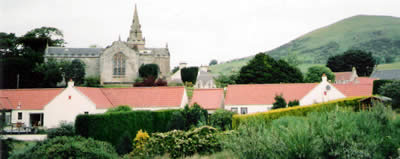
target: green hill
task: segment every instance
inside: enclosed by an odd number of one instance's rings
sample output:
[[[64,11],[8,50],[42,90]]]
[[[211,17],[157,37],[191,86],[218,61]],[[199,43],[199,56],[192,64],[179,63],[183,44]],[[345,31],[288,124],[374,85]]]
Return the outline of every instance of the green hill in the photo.
[[[389,60],[400,61],[400,18],[387,16],[372,16],[360,15],[348,18],[306,34],[290,42],[270,51],[264,52],[275,58],[285,58],[289,56],[296,56],[302,65],[298,66],[304,71],[308,67],[313,65],[324,64],[329,57],[335,55],[340,54],[349,49],[359,49],[372,52],[374,57],[381,63],[390,62]],[[239,70],[246,62],[250,60],[252,56],[250,56],[245,58],[229,61],[225,63],[213,66],[210,68],[215,73],[228,73],[234,70]]]

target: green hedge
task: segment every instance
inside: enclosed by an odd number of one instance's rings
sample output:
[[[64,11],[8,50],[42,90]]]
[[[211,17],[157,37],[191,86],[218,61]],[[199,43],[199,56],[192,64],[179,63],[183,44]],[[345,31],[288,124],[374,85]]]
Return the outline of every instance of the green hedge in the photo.
[[[169,131],[167,125],[171,118],[172,113],[179,110],[165,110],[161,111],[137,111],[116,113],[104,114],[82,115],[77,116],[75,123],[76,133],[84,137],[90,137],[95,139],[109,142],[113,144],[117,146],[120,136],[126,132],[130,133],[133,137],[141,129],[147,132],[164,132]]]
[[[380,87],[388,83],[392,83],[394,80],[374,80],[373,85],[373,93],[374,95],[377,94],[381,93],[379,91],[379,89]]]
[[[256,119],[260,119],[266,122],[271,122],[271,121],[279,118],[285,116],[306,116],[308,113],[313,112],[325,112],[333,110],[337,108],[337,106],[342,107],[347,107],[358,108],[359,106],[359,100],[365,97],[351,97],[353,98],[348,98],[337,100],[332,101],[324,103],[316,104],[305,106],[301,106],[291,107],[273,110],[266,112],[252,114],[244,115],[234,115],[232,121],[232,126],[234,129],[238,128],[240,124],[244,123],[247,120]]]

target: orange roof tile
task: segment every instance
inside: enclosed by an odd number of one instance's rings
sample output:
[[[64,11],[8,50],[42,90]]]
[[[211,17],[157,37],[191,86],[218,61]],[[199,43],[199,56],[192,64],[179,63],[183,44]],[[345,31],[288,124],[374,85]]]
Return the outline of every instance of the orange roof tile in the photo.
[[[354,84],[351,83],[347,84],[333,84],[334,86],[335,87],[346,96],[348,97],[361,96],[371,96],[372,94],[373,85],[371,84]]]
[[[357,84],[371,84],[372,85],[374,80],[377,80],[375,78],[365,77],[358,77],[358,79],[357,79],[359,83]]]
[[[0,97],[0,109],[4,109],[9,110],[13,108],[11,103],[8,99],[8,97]]]
[[[351,72],[334,72],[335,76],[335,80],[350,80],[353,73]]]
[[[96,104],[96,108],[99,109],[106,109],[114,106],[112,104],[109,100],[105,95],[101,89],[102,88],[98,88],[82,87],[74,87],[76,88],[85,95],[93,102]]]
[[[225,105],[272,105],[275,101],[275,95],[283,94],[284,99],[288,102],[294,100],[299,100],[302,98],[315,87],[319,84],[317,83],[300,83],[298,84],[260,84],[238,85],[229,85],[226,94]]]
[[[8,89],[0,90],[0,97],[7,97],[12,106],[13,109],[17,109],[17,107],[20,103],[21,107],[19,108],[22,110],[40,110],[59,94],[63,89],[64,88],[52,88],[50,89]]]
[[[184,87],[135,87],[133,88],[101,88],[104,94],[109,100],[113,106],[124,105],[128,105],[132,107],[177,107],[181,106],[181,104],[185,90]]]
[[[192,105],[195,103],[199,104],[201,107],[207,110],[215,110],[219,108],[221,108],[223,102],[224,96],[224,90],[222,89],[195,89],[193,92],[193,94],[190,105]]]

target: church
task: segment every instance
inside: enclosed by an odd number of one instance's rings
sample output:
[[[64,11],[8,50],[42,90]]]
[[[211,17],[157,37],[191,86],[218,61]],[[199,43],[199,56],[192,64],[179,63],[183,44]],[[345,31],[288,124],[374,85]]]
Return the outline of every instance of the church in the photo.
[[[146,48],[145,43],[146,41],[142,34],[141,26],[136,6],[135,4],[133,19],[129,35],[127,41],[121,41],[121,39],[114,41],[111,45],[104,48],[76,48],[54,47],[47,47],[45,53],[45,59],[52,58],[59,60],[70,60],[79,59],[85,63],[86,77],[100,77],[101,84],[128,84],[133,83],[134,80],[139,77],[139,67],[144,64],[157,64],[160,69],[160,77],[166,77],[170,71],[170,55],[168,45],[164,48]]]

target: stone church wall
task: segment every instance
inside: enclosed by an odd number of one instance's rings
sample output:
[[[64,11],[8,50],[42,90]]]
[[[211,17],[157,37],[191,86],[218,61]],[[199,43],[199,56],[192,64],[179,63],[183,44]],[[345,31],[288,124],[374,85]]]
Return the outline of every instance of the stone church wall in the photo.
[[[51,57],[59,61],[64,60],[71,61],[75,59],[78,59],[85,63],[85,77],[94,76],[100,76],[100,72],[99,74],[100,68],[99,57]]]
[[[170,71],[170,61],[168,56],[153,57],[155,56],[153,55],[141,55],[140,58],[139,62],[139,67],[143,64],[157,64],[159,66],[161,74],[161,76],[167,76]]]

